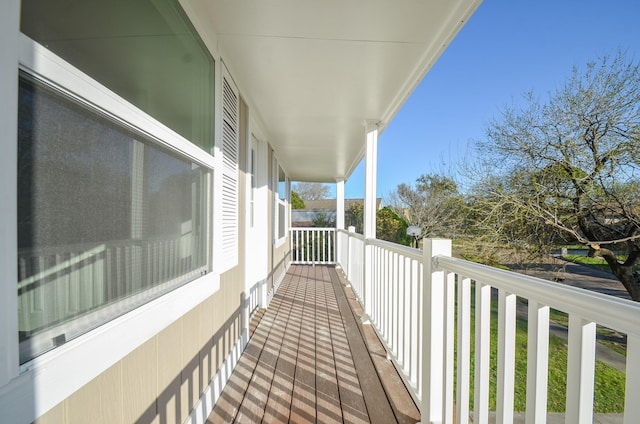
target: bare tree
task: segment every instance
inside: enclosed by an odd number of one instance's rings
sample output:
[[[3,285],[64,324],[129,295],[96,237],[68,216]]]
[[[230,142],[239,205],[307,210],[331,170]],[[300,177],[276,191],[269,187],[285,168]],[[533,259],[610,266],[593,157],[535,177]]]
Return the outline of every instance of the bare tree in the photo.
[[[634,300],[640,301],[640,276],[635,268],[640,252],[640,64],[626,58],[623,52],[613,57],[605,57],[598,61],[589,63],[584,69],[574,68],[572,76],[543,102],[531,92],[525,96],[525,105],[505,108],[501,116],[488,125],[486,139],[478,142],[478,152],[488,166],[477,185],[484,193],[485,208],[482,219],[500,228],[510,220],[530,232],[533,225],[539,229],[529,236],[553,237],[562,234],[588,246],[592,255],[602,256]],[[610,246],[625,246],[626,257],[619,261]],[[505,211],[508,218],[500,217]]]
[[[312,200],[318,200],[327,199],[330,193],[330,186],[326,184],[322,183],[310,182],[298,182],[293,185],[293,190],[298,193],[298,194],[303,201]]]
[[[419,226],[422,232],[422,237],[451,237],[455,234],[462,205],[462,198],[458,192],[458,186],[452,178],[443,175],[433,174],[424,174],[417,179],[415,185],[399,184],[395,190],[387,196],[387,203],[397,214],[405,219],[409,224]]]

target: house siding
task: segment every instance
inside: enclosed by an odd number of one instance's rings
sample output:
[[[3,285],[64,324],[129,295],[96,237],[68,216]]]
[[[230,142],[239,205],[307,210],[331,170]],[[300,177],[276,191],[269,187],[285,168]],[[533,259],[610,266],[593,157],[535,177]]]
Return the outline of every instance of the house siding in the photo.
[[[242,326],[242,283],[238,280],[239,266],[224,274],[219,291],[94,379],[41,417],[36,420],[37,424],[56,423],[75,424],[91,422],[96,423],[135,422],[182,423],[188,416],[208,384],[229,354],[240,337]]]

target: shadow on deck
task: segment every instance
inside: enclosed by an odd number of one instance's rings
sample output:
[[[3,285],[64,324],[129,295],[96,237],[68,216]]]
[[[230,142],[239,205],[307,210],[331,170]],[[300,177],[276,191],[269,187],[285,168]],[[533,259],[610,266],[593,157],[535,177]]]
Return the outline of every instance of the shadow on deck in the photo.
[[[310,422],[327,423],[414,423],[420,421],[419,412],[372,329],[360,321],[361,311],[352,291],[345,286],[346,282],[333,267],[294,265],[290,269],[271,304],[262,317],[229,381],[208,420],[209,423],[266,423],[281,422],[304,423]]]

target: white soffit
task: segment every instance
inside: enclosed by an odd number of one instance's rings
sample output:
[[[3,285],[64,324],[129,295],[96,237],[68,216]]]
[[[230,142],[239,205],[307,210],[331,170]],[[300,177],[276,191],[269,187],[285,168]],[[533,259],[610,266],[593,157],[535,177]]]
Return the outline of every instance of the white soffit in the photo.
[[[202,20],[212,22],[218,41],[218,50],[247,101],[266,126],[267,135],[291,180],[332,182],[338,179],[347,178],[362,158],[364,150],[364,120],[379,120],[384,126],[392,119],[408,96],[482,0],[397,0],[393,1],[333,0],[227,1],[215,0],[200,6],[210,14]]]

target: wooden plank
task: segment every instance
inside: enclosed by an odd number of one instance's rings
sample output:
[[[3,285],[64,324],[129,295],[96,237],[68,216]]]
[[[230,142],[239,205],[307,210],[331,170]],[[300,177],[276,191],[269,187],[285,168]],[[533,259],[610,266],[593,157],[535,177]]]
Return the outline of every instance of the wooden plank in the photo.
[[[255,423],[263,419],[270,394],[275,373],[276,364],[279,358],[286,330],[291,320],[291,312],[294,308],[295,291],[297,287],[298,277],[292,276],[288,284],[281,287],[284,295],[278,298],[280,303],[267,339],[260,354],[257,364],[246,391],[235,422]]]
[[[316,386],[317,419],[319,423],[342,423],[342,411],[340,407],[340,397],[337,378],[335,359],[333,351],[329,318],[328,298],[333,297],[335,305],[335,298],[327,267],[321,267],[322,275],[322,283],[316,293],[317,297],[316,304]]]
[[[297,423],[316,423],[316,409],[315,376],[316,372],[315,349],[315,308],[316,300],[315,293],[318,282],[315,277],[316,267],[309,269],[309,278],[300,283],[304,288],[300,305],[301,306],[297,311],[301,323],[300,330],[297,335],[298,344],[293,392],[290,421]]]
[[[208,419],[209,423],[229,422],[233,422],[236,418],[241,405],[242,405],[248,389],[250,381],[255,372],[256,368],[265,345],[272,331],[273,323],[276,322],[281,311],[288,311],[291,307],[282,298],[274,299],[268,311],[266,311],[255,332],[248,344],[240,360]]]
[[[361,386],[367,389],[362,391],[370,421],[373,424],[377,423],[384,424],[397,422],[396,418],[375,368],[359,329],[354,315],[351,309],[335,269],[330,269],[330,274],[336,296],[338,306],[343,317],[345,332],[351,352],[356,370],[357,376]]]
[[[297,354],[299,333],[302,322],[301,317],[297,316],[298,310],[297,299],[302,288],[301,281],[306,280],[306,275],[297,273],[295,280],[291,280],[287,287],[280,287],[287,293],[290,300],[287,304],[289,308],[285,323],[280,323],[282,331],[280,342],[281,347],[275,369],[273,382],[269,393],[265,411],[264,422],[288,422],[290,414],[293,389],[293,382],[295,374],[295,365]]]

